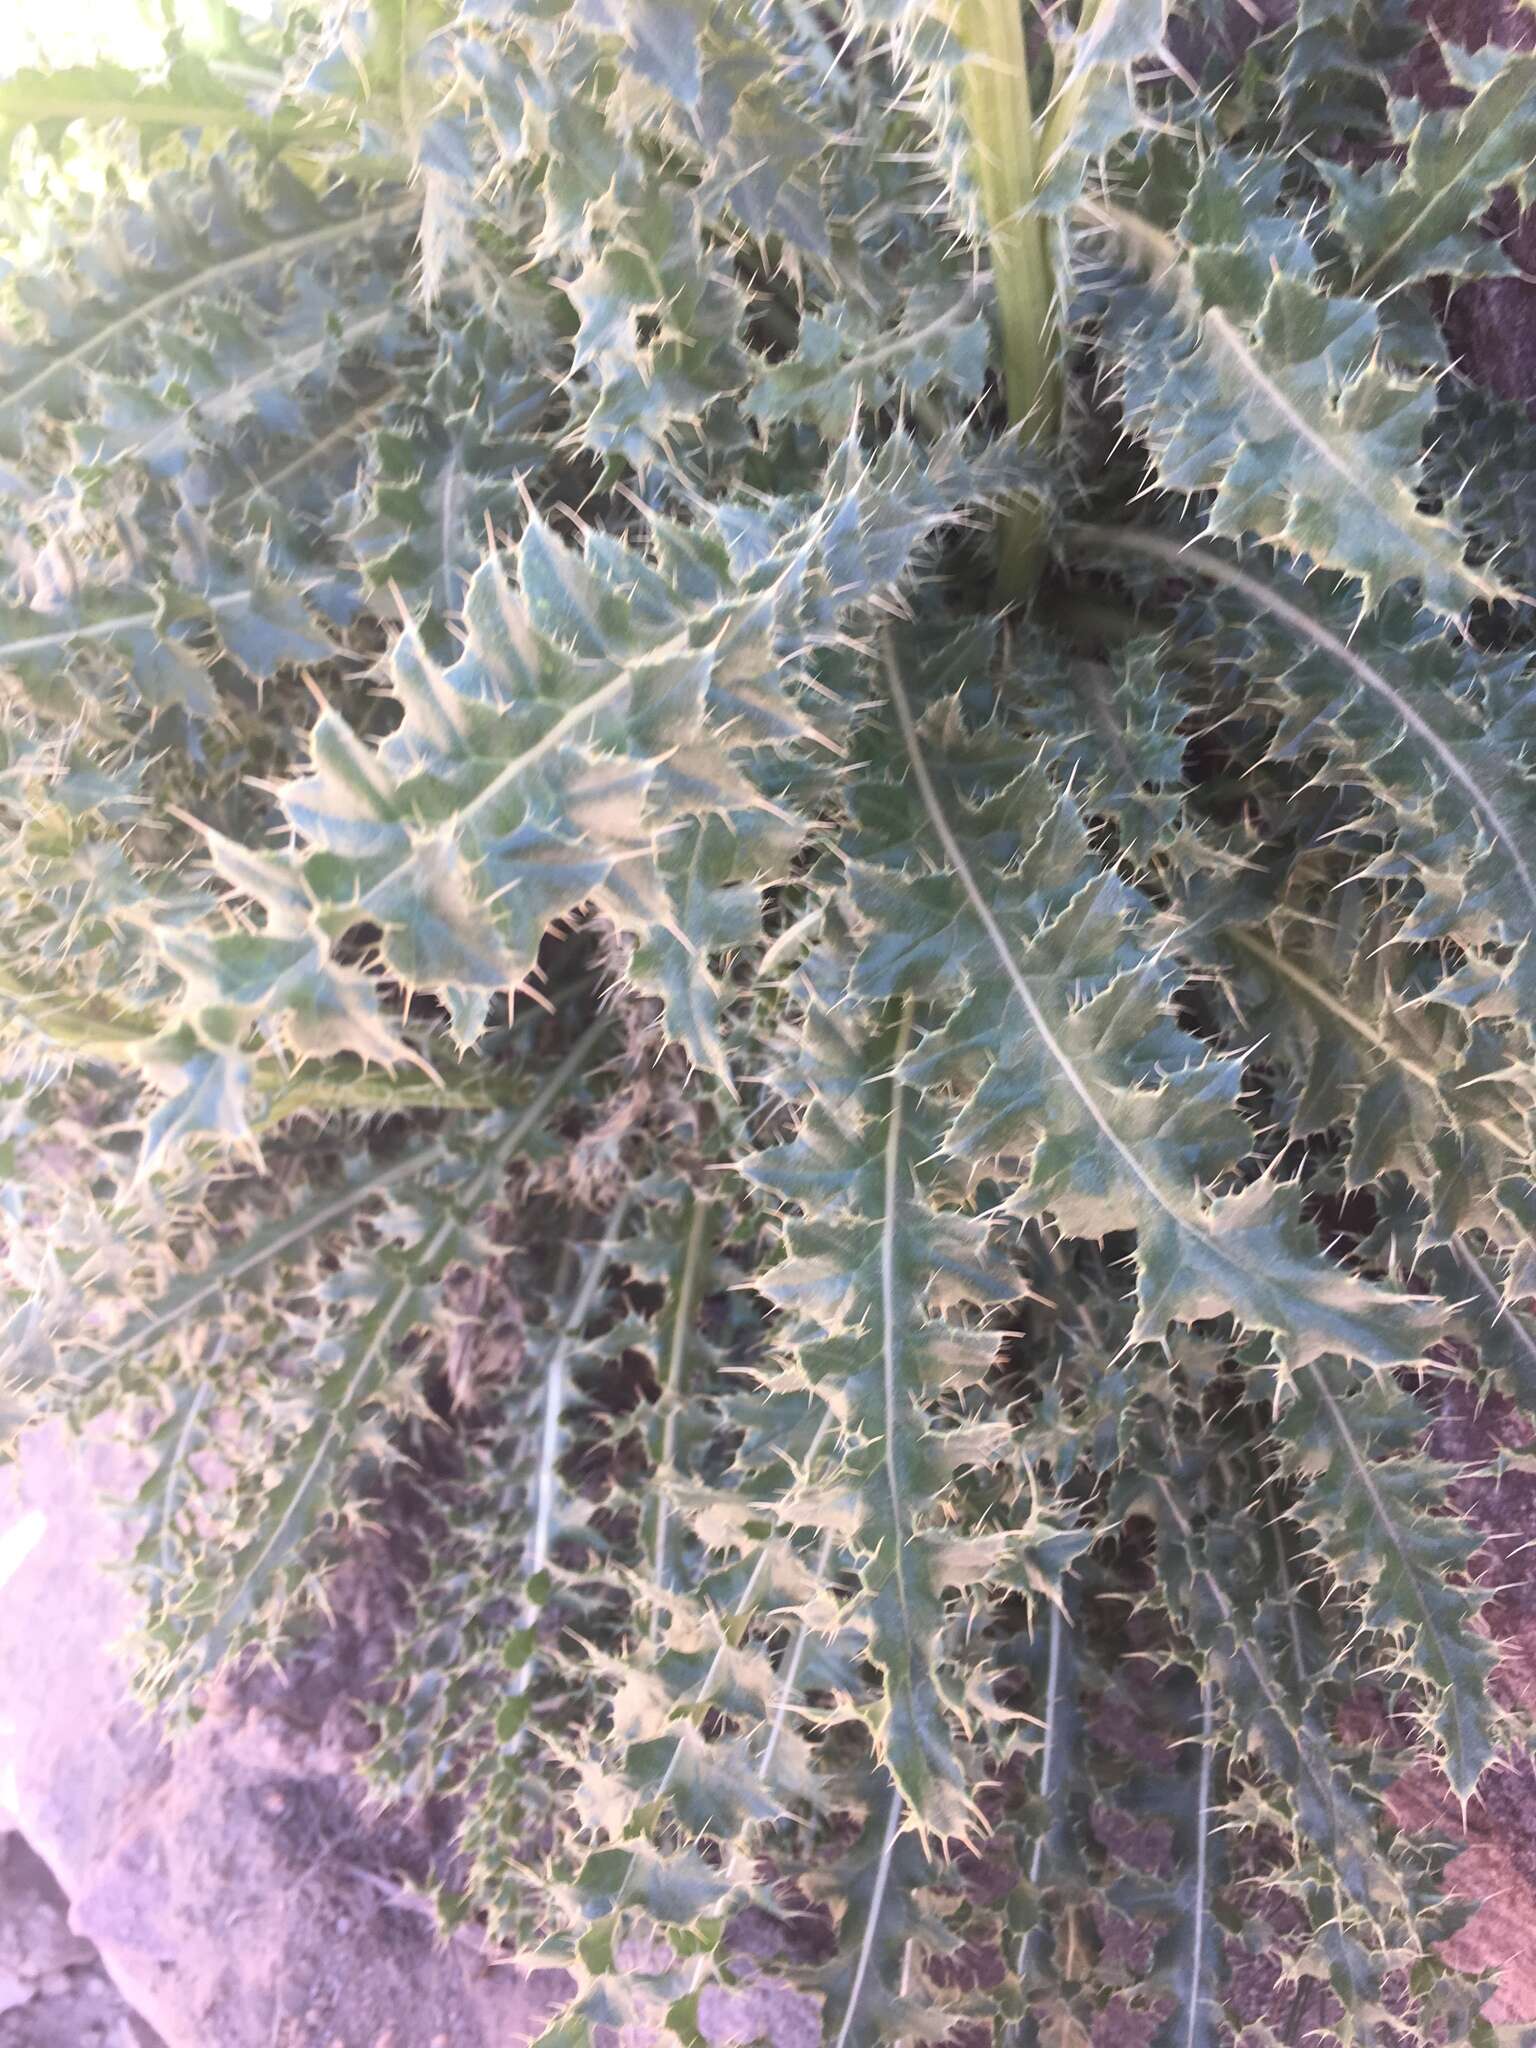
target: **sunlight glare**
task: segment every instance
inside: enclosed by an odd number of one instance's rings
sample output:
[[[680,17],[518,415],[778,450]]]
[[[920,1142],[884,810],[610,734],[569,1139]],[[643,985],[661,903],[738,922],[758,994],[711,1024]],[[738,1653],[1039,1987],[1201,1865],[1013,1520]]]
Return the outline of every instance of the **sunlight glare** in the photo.
[[[7,0],[5,32],[0,38],[0,75],[31,65],[63,66],[109,60],[135,69],[153,67],[160,57],[163,13],[156,0]],[[173,11],[185,21],[190,10],[179,7]],[[196,20],[185,23],[196,41]]]
[[[40,1541],[47,1527],[47,1516],[40,1510],[34,1509],[25,1513],[0,1533],[0,1587],[4,1586],[16,1573]]]

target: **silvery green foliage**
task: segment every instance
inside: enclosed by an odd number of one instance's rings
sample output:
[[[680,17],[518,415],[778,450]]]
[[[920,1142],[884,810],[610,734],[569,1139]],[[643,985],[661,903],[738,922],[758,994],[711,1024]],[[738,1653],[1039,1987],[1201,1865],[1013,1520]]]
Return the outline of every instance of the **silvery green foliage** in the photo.
[[[1171,490],[1212,494],[1205,531],[1234,540],[1253,534],[1356,579],[1367,611],[1400,582],[1412,580],[1426,608],[1448,618],[1497,593],[1497,581],[1467,566],[1464,538],[1449,521],[1421,511],[1415,486],[1435,399],[1432,379],[1394,370],[1386,361],[1379,315],[1370,297],[1323,291],[1304,224],[1279,206],[1282,165],[1213,152],[1179,196],[1183,204],[1169,233],[1155,219],[1183,179],[1160,150],[1145,190],[1154,218],[1106,202],[1091,209],[1129,264],[1128,280],[1110,292],[1106,313],[1109,350],[1120,365],[1122,400],[1128,424],[1148,441],[1160,480]],[[1340,207],[1342,233],[1351,231],[1348,208]]]
[[[1428,111],[1413,99],[1392,102],[1393,136],[1404,144],[1407,158],[1399,170],[1381,163],[1357,175],[1343,165],[1327,167],[1336,202],[1336,229],[1350,250],[1356,287],[1387,295],[1405,285],[1435,276],[1506,275],[1512,266],[1499,243],[1467,234],[1500,190],[1509,184],[1527,201],[1536,149],[1536,61],[1528,52],[1510,53],[1497,46],[1472,53],[1447,44],[1443,53],[1452,81],[1473,96],[1464,108]]]
[[[610,2048],[614,2028],[750,2029],[762,1970],[832,2047],[944,2038],[962,2023],[1061,2048],[1112,2024],[1182,2048],[1232,2037],[1491,2042],[1479,1985],[1443,1960],[1445,1843],[1396,1829],[1393,1784],[1431,1763],[1463,1802],[1527,1733],[1500,1686],[1485,1573],[1432,1429],[1452,1376],[1536,1411],[1536,799],[1530,623],[1535,445],[1524,413],[1447,375],[1443,287],[1507,270],[1487,209],[1531,197],[1531,56],[1444,46],[1447,104],[1411,97],[1409,14],[1319,0],[1251,35],[1211,8],[1110,0],[1031,16],[1029,233],[1060,430],[1005,426],[1006,237],[989,237],[969,78],[994,0],[810,10],[793,0],[360,0],[241,30],[145,79],[74,69],[0,85],[8,171],[0,415],[6,1413],[127,1411],[140,1441],[145,1691],[190,1711],[208,1673],[303,1633],[361,1552],[396,1572],[396,1652],[370,1703],[375,1786],[453,1822],[431,1885],[441,1914],[566,1975],[549,2042]],[[993,588],[993,530],[1025,505],[1049,542],[1033,588]],[[1232,2002],[1240,1949],[1270,1951],[1283,1989],[1260,2016]]]

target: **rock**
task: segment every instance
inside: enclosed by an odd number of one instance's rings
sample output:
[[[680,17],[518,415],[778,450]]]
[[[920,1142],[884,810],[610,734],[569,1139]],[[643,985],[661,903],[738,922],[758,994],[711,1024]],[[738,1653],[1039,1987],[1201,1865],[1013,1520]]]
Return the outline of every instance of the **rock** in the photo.
[[[146,2029],[141,2031],[105,1977],[94,1948],[69,1928],[67,1900],[46,1866],[16,1833],[0,1835],[0,2048],[159,2048]]]
[[[732,1989],[707,1985],[700,1995],[698,2009],[700,2031],[713,2048],[747,2048],[747,2044],[766,2043],[771,2048],[819,2048],[824,2033],[820,1999],[775,1983]]]
[[[0,1977],[16,1980],[28,1986],[27,1996],[39,1988],[54,1992],[67,1987],[70,1968],[95,1961],[95,1949],[69,1927],[67,1904],[47,1868],[16,1834],[0,1837]]]
[[[346,1672],[325,1671],[323,1650],[304,1665],[304,1713],[288,1713],[280,1682],[258,1697],[231,1684],[217,1689],[198,1724],[175,1741],[135,1706],[125,1666],[114,1650],[136,1620],[125,1581],[114,1571],[132,1542],[127,1518],[104,1507],[97,1492],[132,1497],[133,1458],[97,1432],[78,1445],[53,1425],[25,1438],[17,1466],[0,1477],[0,1796],[73,1902],[47,1968],[65,1967],[95,1946],[122,1993],[171,2048],[321,2048],[374,2043],[391,2028],[404,2044],[445,2036],[459,2048],[509,2048],[539,2032],[549,1995],[507,1967],[492,1968],[468,1938],[441,1945],[421,1909],[388,1875],[399,1863],[401,1829],[369,1817],[358,1790],[352,1744],[331,1724],[345,1719]],[[315,1701],[329,1699],[338,1713],[317,1723]],[[79,2022],[68,2048],[89,2038]]]

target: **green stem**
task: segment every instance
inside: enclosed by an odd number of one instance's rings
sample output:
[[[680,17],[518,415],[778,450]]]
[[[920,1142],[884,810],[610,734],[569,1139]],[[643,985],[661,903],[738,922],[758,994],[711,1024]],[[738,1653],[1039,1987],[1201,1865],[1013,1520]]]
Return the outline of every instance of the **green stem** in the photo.
[[[987,226],[1002,341],[1004,383],[1009,418],[1031,439],[1048,442],[1058,430],[1062,400],[1055,285],[1046,220],[1029,210],[1039,183],[1041,140],[1032,110],[1020,0],[941,0],[944,21],[964,49],[963,90],[976,176]],[[1005,516],[999,535],[998,593],[1009,602],[1026,601],[1036,585],[1044,557],[1044,513],[1038,502],[1025,499]]]
[[[354,133],[356,124],[350,112],[331,117],[313,113],[276,112],[269,115],[239,103],[182,99],[147,88],[137,94],[115,95],[93,91],[72,72],[51,79],[28,72],[20,81],[0,83],[0,126],[40,126],[45,123],[123,123],[140,128],[196,128],[201,134],[231,132],[261,139],[291,158],[318,156],[330,182],[346,177],[360,183],[398,182],[410,175],[412,164],[408,156],[353,152],[338,158],[335,151]]]
[[[235,102],[184,100],[148,89],[137,95],[116,96],[93,89],[90,81],[77,85],[69,73],[61,80],[27,74],[23,79],[0,86],[0,120],[27,124],[122,121],[141,127],[161,125],[235,131],[279,142],[302,140],[320,144],[346,138],[352,124],[320,120],[285,112],[267,115]]]
[[[483,1110],[516,1104],[524,1081],[514,1068],[499,1073],[484,1063],[472,1060],[437,1068],[433,1075],[366,1069],[338,1060],[292,1075],[283,1076],[274,1061],[257,1061],[253,1078],[258,1092],[271,1087],[270,1099],[250,1116],[251,1133],[260,1136],[299,1114],[326,1116],[343,1110],[398,1115],[414,1110],[443,1111]]]
[[[161,1028],[161,1021],[146,1011],[130,1009],[104,999],[75,998],[44,985],[32,984],[8,966],[0,966],[0,994],[35,1034],[52,1047],[97,1059],[117,1057],[127,1048],[153,1040]]]

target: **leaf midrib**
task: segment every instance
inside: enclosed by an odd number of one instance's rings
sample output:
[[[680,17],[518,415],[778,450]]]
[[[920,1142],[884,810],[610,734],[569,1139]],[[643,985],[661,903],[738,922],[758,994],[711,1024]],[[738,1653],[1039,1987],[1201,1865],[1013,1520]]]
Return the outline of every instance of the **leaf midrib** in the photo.
[[[366,231],[370,226],[404,218],[419,211],[421,201],[416,196],[367,209],[295,235],[277,238],[203,268],[141,302],[78,343],[57,353],[20,385],[0,395],[0,419],[25,404],[63,370],[89,364],[94,357],[135,326],[200,291],[217,287],[245,272]]]
[[[1083,199],[1078,205],[1088,219],[1124,240],[1158,272],[1158,281],[1171,280],[1171,289],[1187,317],[1210,336],[1265,403],[1273,409],[1297,439],[1319,456],[1350,498],[1363,499],[1389,524],[1416,558],[1435,563],[1441,572],[1462,585],[1471,595],[1491,600],[1503,594],[1500,586],[1468,568],[1458,548],[1431,548],[1427,535],[1415,533],[1391,507],[1363,486],[1362,476],[1373,473],[1349,462],[1316,428],[1266,368],[1236,322],[1224,310],[1201,302],[1186,274],[1183,257],[1173,239],[1130,212],[1104,201]]]
[[[1517,99],[1471,152],[1452,183],[1433,190],[1399,233],[1356,278],[1356,287],[1363,291],[1371,281],[1418,233],[1437,208],[1449,206],[1454,213],[1458,208],[1456,187],[1458,182],[1473,176],[1474,168],[1483,156],[1522,115],[1531,118],[1529,97]],[[1462,124],[1477,111],[1480,94],[1462,112]],[[1484,88],[1488,94],[1495,93],[1503,80],[1502,75]],[[1403,279],[1388,288],[1387,296],[1413,280]],[[1519,62],[1520,52],[1512,69],[1528,68]]]
[[[888,634],[882,641],[888,688],[913,774],[932,826],[999,963],[1040,1042],[1106,1142],[1131,1177],[1179,1232],[1199,1243],[1214,1262],[1246,1280],[1255,1290],[1273,1285],[1271,1278],[1221,1243],[1201,1220],[1185,1211],[1163,1183],[1145,1168],[1131,1147],[1115,1129],[1068,1052],[1052,1030],[1032,991],[951,827],[926,764]]]
[[[857,1962],[835,2048],[845,2048],[868,1971],[878,1929],[903,1810],[903,1797],[898,1789],[893,1793]]]
[[[905,1089],[896,1075],[911,1039],[915,1008],[909,999],[904,1003],[891,1060],[890,1106],[883,1152],[882,1175],[883,1207],[880,1252],[882,1387],[885,1423],[882,1461],[891,1507],[890,1541],[893,1573],[905,1634],[910,1642],[914,1633],[904,1565],[906,1529],[900,1478],[895,1458],[899,1421],[897,1340],[899,1308],[896,1278],[896,1246],[900,1213],[900,1175],[903,1139]]]
[[[1208,1678],[1201,1686],[1201,1726],[1196,1853],[1194,1922],[1191,1935],[1190,1982],[1186,2013],[1185,2048],[1193,2048],[1202,2031],[1203,2003],[1202,1985],[1205,1969],[1206,1932],[1205,1925],[1209,1910],[1208,1889],[1210,1795],[1213,1766],[1214,1689]]]
[[[658,1590],[667,1591],[666,1547],[671,1519],[665,1481],[671,1476],[681,1406],[686,1349],[696,1315],[707,1227],[711,1210],[711,1202],[693,1195],[682,1263],[672,1314],[666,1369],[660,1396],[663,1407],[662,1429],[653,1480],[657,1488],[657,1508],[652,1561],[653,1577]],[[651,1630],[653,1641],[660,1628],[660,1607],[652,1611]]]

